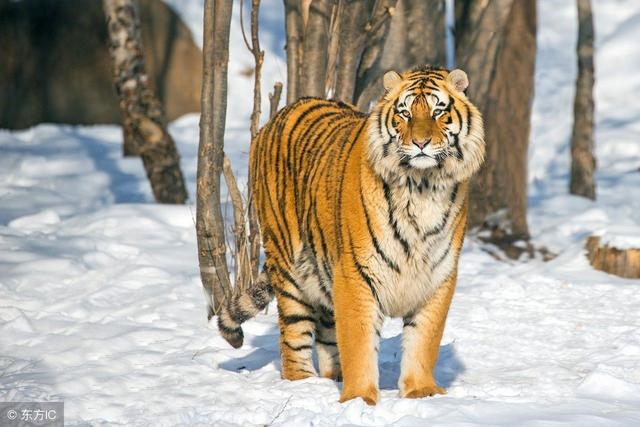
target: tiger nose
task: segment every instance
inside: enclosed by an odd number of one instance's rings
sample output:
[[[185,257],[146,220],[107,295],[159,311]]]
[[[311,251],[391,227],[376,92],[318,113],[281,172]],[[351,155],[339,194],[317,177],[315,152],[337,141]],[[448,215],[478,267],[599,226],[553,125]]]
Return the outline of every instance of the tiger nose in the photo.
[[[416,146],[421,150],[427,145],[431,142],[431,138],[419,141],[412,139],[412,143]]]

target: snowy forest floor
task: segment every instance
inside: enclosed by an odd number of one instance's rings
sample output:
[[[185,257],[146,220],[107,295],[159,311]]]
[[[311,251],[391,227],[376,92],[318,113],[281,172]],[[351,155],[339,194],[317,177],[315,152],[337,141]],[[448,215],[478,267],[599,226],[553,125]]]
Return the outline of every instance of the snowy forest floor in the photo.
[[[115,126],[76,127],[44,124],[22,132],[0,132],[0,401],[65,401],[66,425],[398,425],[640,425],[640,280],[620,279],[592,269],[585,258],[584,241],[593,232],[618,224],[640,233],[640,103],[632,101],[640,92],[640,5],[633,1],[595,2],[596,26],[598,200],[594,202],[567,195],[575,61],[575,14],[573,2],[542,0],[540,4],[536,87],[529,167],[529,221],[534,243],[559,255],[548,263],[536,258],[503,263],[488,254],[476,238],[467,239],[460,263],[459,286],[449,315],[436,375],[449,394],[417,401],[397,398],[401,321],[389,319],[383,329],[380,359],[381,403],[371,408],[359,400],[338,404],[340,384],[322,378],[293,382],[280,380],[276,306],[245,325],[245,347],[235,351],[219,336],[213,323],[208,325],[197,265],[193,206],[155,205],[139,159],[121,158],[121,130]],[[227,149],[242,180],[247,159],[249,106],[251,80],[232,76]],[[267,46],[264,87],[284,78],[281,32],[281,2],[266,2],[263,46]],[[187,115],[170,125],[178,144],[192,200],[195,194],[198,115]],[[231,76],[252,62],[236,31],[232,39]],[[201,1],[181,3],[197,28]],[[237,9],[232,26],[238,27]]]

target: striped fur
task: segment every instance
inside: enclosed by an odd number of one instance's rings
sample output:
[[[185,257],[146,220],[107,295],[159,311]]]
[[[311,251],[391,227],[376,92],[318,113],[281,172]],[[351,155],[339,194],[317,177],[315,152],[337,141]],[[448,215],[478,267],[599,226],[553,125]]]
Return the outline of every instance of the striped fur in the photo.
[[[403,73],[388,72],[384,79],[386,93],[368,116],[343,103],[307,97],[283,109],[262,129],[252,145],[250,171],[266,256],[263,280],[245,295],[234,298],[219,319],[221,333],[236,347],[242,343],[241,323],[266,305],[273,289],[278,304],[283,378],[292,380],[317,375],[312,359],[314,345],[318,355],[319,375],[330,378],[344,378],[341,402],[359,396],[372,405],[378,399],[377,355],[380,330],[384,316],[405,318],[400,394],[407,397],[421,397],[443,392],[434,381],[433,372],[448,308],[454,291],[458,257],[464,237],[467,212],[468,179],[480,168],[484,158],[482,117],[464,95],[468,79],[463,71],[427,67]]]

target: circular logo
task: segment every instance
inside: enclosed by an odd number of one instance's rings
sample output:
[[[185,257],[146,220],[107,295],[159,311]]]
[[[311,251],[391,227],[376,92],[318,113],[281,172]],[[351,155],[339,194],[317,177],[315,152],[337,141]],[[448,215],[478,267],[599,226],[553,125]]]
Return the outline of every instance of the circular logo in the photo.
[[[15,420],[17,417],[17,413],[16,411],[12,409],[7,412],[7,417],[11,420]]]

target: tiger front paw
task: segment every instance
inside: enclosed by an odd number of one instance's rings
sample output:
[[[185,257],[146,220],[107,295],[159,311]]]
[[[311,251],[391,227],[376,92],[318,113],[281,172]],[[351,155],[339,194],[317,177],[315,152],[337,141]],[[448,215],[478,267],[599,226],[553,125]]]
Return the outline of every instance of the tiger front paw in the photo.
[[[360,390],[354,389],[343,389],[339,402],[342,403],[359,397],[363,399],[367,404],[372,406],[377,404],[379,398],[378,391],[376,387],[373,385]]]
[[[401,382],[400,391],[400,396],[406,398],[418,398],[429,397],[441,394],[446,394],[446,390],[442,387],[438,386],[433,379],[430,379],[422,382],[418,382],[414,380],[405,380]]]

